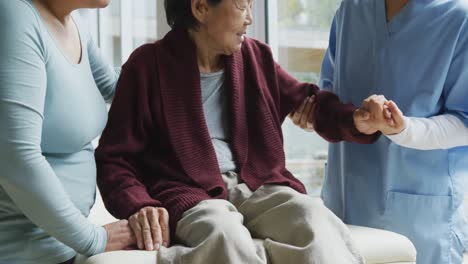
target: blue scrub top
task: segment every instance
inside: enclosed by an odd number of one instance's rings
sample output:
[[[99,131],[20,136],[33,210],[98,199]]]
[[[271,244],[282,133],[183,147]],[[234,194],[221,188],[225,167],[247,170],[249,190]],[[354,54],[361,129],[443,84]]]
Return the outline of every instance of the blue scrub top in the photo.
[[[336,14],[330,37],[330,45],[323,63],[320,86],[338,94],[343,101],[360,105],[364,99],[373,94],[383,94],[389,99],[394,100],[407,116],[426,117],[449,113],[458,116],[468,127],[468,7],[463,1],[451,0],[412,0],[387,24],[384,0],[344,0]],[[347,223],[385,229],[403,234],[412,240],[418,251],[418,264],[432,264],[461,263],[462,252],[468,249],[468,223],[462,212],[461,206],[464,195],[468,193],[468,146],[444,150],[423,151],[400,147],[382,136],[377,143],[372,145],[361,145],[344,142],[330,145],[327,174],[322,193],[322,197],[329,208]]]

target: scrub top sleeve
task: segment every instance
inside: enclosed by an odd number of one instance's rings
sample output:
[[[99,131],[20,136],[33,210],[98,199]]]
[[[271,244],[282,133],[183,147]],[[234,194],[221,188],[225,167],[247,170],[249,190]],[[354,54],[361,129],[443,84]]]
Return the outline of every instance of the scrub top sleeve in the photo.
[[[335,57],[336,45],[336,16],[333,20],[329,38],[329,46],[326,52],[322,63],[320,77],[319,85],[322,89],[327,90],[331,90],[334,84]]]
[[[47,83],[46,62],[46,50],[43,44],[38,19],[32,11],[19,10],[15,13],[7,10],[0,10],[0,35],[9,37],[0,40],[0,167],[3,171],[0,175],[0,185],[25,216],[49,234],[81,254],[92,255],[103,252],[106,244],[107,236],[105,229],[90,223],[73,204],[51,166],[42,154],[41,141]],[[18,19],[20,17],[29,19]]]
[[[445,112],[457,116],[468,128],[468,100],[465,98],[468,98],[468,71],[465,69],[468,64],[468,28],[466,25],[464,29],[460,34],[460,39],[456,46],[454,54],[444,86],[444,90],[443,95],[445,99]]]

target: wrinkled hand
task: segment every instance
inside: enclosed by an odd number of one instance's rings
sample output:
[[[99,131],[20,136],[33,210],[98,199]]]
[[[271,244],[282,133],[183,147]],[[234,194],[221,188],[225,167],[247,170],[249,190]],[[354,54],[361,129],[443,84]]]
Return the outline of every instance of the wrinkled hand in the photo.
[[[107,233],[107,242],[105,252],[112,251],[122,250],[131,246],[135,244],[136,240],[132,230],[129,225],[128,220],[119,220],[121,221],[114,222],[103,226]]]
[[[289,114],[288,116],[296,126],[298,126],[304,130],[309,132],[313,132],[314,130],[313,124],[309,121],[309,116],[313,115],[314,113],[315,95],[310,96],[312,97],[307,97],[303,102],[299,108]]]
[[[144,249],[149,251],[158,250],[162,244],[162,246],[166,247],[170,244],[169,221],[169,216],[167,210],[163,208],[159,207],[144,207],[134,214],[129,218],[129,222],[130,226],[134,232],[137,241],[137,245],[139,249]]]
[[[388,102],[384,96],[380,95],[372,95],[364,101],[360,108],[355,111],[353,115],[355,125],[357,130],[364,134],[370,135],[375,133],[379,130],[383,132],[395,127],[395,122],[392,117],[392,114],[387,104]]]

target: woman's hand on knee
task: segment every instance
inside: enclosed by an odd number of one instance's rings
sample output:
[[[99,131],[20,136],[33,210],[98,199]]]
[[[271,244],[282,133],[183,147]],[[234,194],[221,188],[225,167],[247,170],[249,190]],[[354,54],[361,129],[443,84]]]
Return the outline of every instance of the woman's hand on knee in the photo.
[[[170,243],[169,220],[169,216],[167,211],[165,208],[157,207],[144,207],[134,214],[129,218],[129,223],[135,235],[137,241],[137,245],[139,249],[151,251],[154,250],[159,250],[161,245],[167,247]]]
[[[131,228],[130,228],[128,220],[122,220],[115,222],[103,226],[106,230],[107,234],[107,242],[105,250],[106,252],[111,251],[122,250],[131,246],[136,243],[136,239]]]

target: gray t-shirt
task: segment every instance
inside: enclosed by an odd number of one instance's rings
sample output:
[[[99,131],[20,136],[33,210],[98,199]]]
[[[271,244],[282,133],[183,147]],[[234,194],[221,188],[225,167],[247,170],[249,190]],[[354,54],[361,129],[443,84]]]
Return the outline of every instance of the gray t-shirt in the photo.
[[[227,106],[227,95],[225,87],[225,80],[224,71],[221,71],[213,73],[200,73],[203,105],[205,117],[209,132],[218,161],[221,173],[225,173],[229,171],[235,171],[236,167],[231,148],[231,141],[232,139]]]

